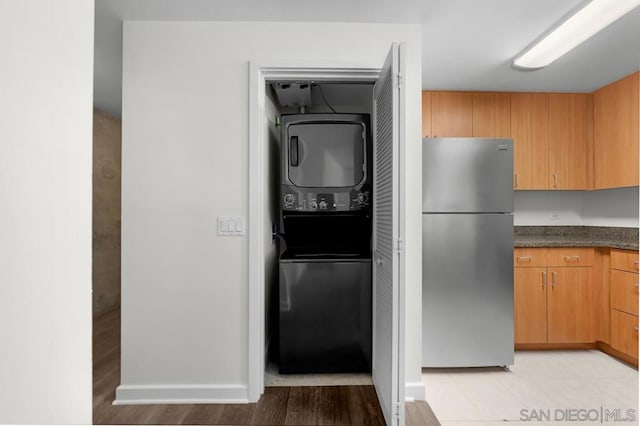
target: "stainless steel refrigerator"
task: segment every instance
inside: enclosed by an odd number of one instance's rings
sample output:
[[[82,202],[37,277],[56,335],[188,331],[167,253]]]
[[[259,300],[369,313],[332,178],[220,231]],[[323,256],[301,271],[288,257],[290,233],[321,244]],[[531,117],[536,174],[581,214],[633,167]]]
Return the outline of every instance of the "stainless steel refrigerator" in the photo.
[[[513,365],[514,342],[513,331],[513,145],[511,139],[455,138],[424,138],[423,143],[423,202],[422,231],[423,256],[422,321],[423,332],[422,347],[422,367],[461,367],[504,366]]]

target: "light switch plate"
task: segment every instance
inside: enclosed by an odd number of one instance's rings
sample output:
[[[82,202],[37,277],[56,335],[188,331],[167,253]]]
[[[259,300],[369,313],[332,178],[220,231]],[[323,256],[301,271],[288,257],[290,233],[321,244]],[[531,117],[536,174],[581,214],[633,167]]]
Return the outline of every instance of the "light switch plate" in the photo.
[[[222,236],[245,236],[245,216],[218,216],[217,221],[217,235]]]

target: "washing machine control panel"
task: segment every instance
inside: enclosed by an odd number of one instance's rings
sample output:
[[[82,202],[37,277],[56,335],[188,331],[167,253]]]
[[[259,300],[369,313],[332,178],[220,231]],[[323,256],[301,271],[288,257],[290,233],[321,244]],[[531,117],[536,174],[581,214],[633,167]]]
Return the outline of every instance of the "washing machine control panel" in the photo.
[[[333,212],[356,211],[364,210],[370,208],[370,194],[367,188],[361,188],[358,190],[348,190],[336,192],[314,192],[300,191],[289,186],[283,185],[281,196],[281,206],[283,210],[288,211],[311,212]]]

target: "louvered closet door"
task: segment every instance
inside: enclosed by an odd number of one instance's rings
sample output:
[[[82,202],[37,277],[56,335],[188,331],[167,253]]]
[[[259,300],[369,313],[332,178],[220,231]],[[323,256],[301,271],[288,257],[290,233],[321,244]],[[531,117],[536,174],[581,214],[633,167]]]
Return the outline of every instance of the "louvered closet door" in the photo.
[[[373,345],[372,374],[375,387],[387,425],[404,425],[404,373],[403,369],[404,351],[399,339],[404,335],[400,315],[400,296],[404,297],[399,287],[399,260],[401,253],[399,241],[399,154],[402,135],[401,122],[402,91],[401,76],[402,45],[394,44],[390,51],[380,76],[374,87],[374,208],[373,317]]]

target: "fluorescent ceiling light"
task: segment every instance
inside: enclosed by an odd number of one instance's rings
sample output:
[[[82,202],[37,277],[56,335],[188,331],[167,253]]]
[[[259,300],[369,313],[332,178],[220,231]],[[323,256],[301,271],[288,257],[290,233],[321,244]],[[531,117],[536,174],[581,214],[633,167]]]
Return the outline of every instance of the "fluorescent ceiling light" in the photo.
[[[534,43],[513,59],[513,67],[523,69],[536,69],[546,67],[555,60],[635,8],[640,5],[640,0],[592,0],[576,12],[570,15],[550,31],[544,34]]]

